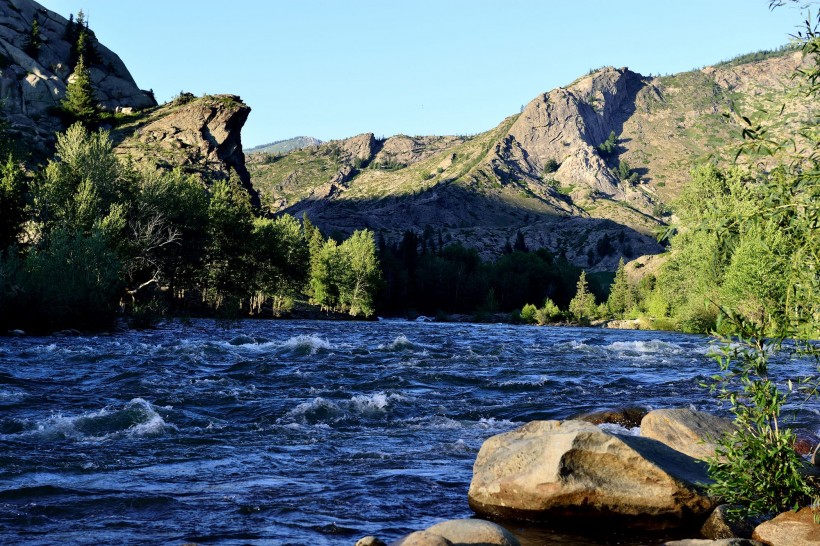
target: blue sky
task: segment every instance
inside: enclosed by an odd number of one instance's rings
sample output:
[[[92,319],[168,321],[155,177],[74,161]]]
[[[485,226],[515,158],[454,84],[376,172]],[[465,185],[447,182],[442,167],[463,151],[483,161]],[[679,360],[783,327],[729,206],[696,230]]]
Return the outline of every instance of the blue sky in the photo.
[[[99,39],[120,55],[141,88],[152,88],[161,102],[181,92],[239,94],[253,109],[242,135],[246,147],[301,135],[329,140],[371,131],[377,135],[472,134],[490,129],[539,94],[568,83],[592,68],[608,65],[626,66],[645,75],[673,73],[705,66],[740,54],[783,45],[802,19],[799,11],[789,7],[769,11],[767,0],[505,0],[371,0],[39,0],[42,5],[65,16],[83,9]]]

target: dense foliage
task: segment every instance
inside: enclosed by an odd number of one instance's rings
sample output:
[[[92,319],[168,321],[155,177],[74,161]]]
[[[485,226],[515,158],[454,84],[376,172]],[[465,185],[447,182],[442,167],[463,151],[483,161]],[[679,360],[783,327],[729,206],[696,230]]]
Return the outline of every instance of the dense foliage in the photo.
[[[494,313],[518,312],[528,303],[549,301],[565,309],[569,307],[581,271],[561,257],[554,256],[544,248],[531,253],[527,250],[522,237],[518,237],[514,245],[507,245],[502,254],[494,260],[484,260],[475,249],[467,248],[458,243],[445,244],[431,229],[420,234],[410,231],[405,233],[401,241],[394,245],[381,240],[379,245],[383,276],[383,287],[379,294],[378,303],[381,312],[392,314],[415,313],[443,317],[447,314],[472,314],[476,319],[486,320]],[[608,282],[593,283],[592,289],[602,301],[605,297]],[[556,312],[553,319],[561,318]]]
[[[207,190],[200,181],[178,171],[167,172],[139,171],[117,158],[106,131],[90,132],[78,123],[57,137],[56,153],[42,170],[26,173],[12,154],[0,171],[0,249],[0,327],[43,331],[64,328],[96,328],[109,326],[120,309],[133,316],[144,316],[146,308],[157,314],[164,310],[189,313],[276,314],[289,310],[295,299],[308,292],[321,307],[358,316],[371,316],[379,272],[374,236],[368,231],[357,232],[340,244],[325,240],[318,231],[289,216],[259,218],[250,204],[249,197],[234,174],[229,180],[214,180]],[[320,282],[337,296],[328,300],[315,288]],[[322,272],[312,264],[320,262],[329,266]]]

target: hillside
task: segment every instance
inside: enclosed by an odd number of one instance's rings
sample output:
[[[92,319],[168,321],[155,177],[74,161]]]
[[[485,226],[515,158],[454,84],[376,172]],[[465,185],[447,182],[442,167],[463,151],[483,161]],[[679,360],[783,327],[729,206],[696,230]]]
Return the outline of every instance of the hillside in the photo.
[[[248,154],[281,154],[308,147],[322,144],[322,141],[312,137],[300,136],[284,140],[277,141],[262,145],[249,148],[244,151]]]
[[[775,54],[743,58],[712,67],[664,77],[646,77],[626,69],[604,68],[533,99],[520,114],[508,118],[490,131],[470,137],[413,137],[400,135],[379,141],[371,133],[294,151],[283,156],[253,155],[248,164],[254,186],[259,190],[263,204],[273,212],[306,213],[321,228],[345,233],[367,226],[394,240],[407,229],[440,231],[444,240],[459,240],[487,255],[498,253],[520,230],[530,248],[544,247],[564,255],[577,265],[597,270],[613,270],[619,258],[660,252],[653,234],[667,222],[668,207],[686,182],[690,168],[699,161],[730,161],[741,131],[736,119],[724,116],[733,107],[747,115],[769,116],[787,104],[778,126],[784,131],[807,114],[807,103],[789,95],[790,75],[802,60],[799,54],[788,50]],[[614,131],[616,138],[608,154],[600,148]]]

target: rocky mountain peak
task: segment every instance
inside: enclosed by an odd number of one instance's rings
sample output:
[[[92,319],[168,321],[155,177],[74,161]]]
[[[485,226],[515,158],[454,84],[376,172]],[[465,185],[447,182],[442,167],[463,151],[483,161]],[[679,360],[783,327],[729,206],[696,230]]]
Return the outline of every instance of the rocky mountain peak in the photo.
[[[45,8],[33,0],[0,0],[0,95],[5,116],[15,130],[44,139],[50,139],[54,132],[61,128],[59,120],[51,114],[65,96],[66,88],[71,72],[71,53],[73,45],[66,38],[70,33],[66,32],[69,21],[60,15]],[[96,54],[90,67],[91,78],[98,104],[104,110],[132,109],[137,110],[157,105],[153,93],[139,89],[125,65],[115,53],[94,40]],[[41,44],[35,52],[25,46],[35,18],[39,26]]]

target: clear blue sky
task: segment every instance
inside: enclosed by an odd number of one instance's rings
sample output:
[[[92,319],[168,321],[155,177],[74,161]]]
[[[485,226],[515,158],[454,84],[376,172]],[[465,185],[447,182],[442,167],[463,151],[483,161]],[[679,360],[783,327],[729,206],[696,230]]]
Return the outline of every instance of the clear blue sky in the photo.
[[[540,93],[570,82],[590,69],[606,65],[626,66],[645,75],[671,73],[702,67],[740,54],[783,45],[802,19],[799,11],[790,7],[770,11],[766,0],[231,0],[39,0],[44,6],[65,16],[83,9],[100,41],[119,54],[141,87],[154,90],[159,101],[166,101],[183,90],[195,93],[236,93],[254,109],[242,135],[246,147],[301,135],[329,140],[371,131],[378,136],[476,133],[489,129]]]

